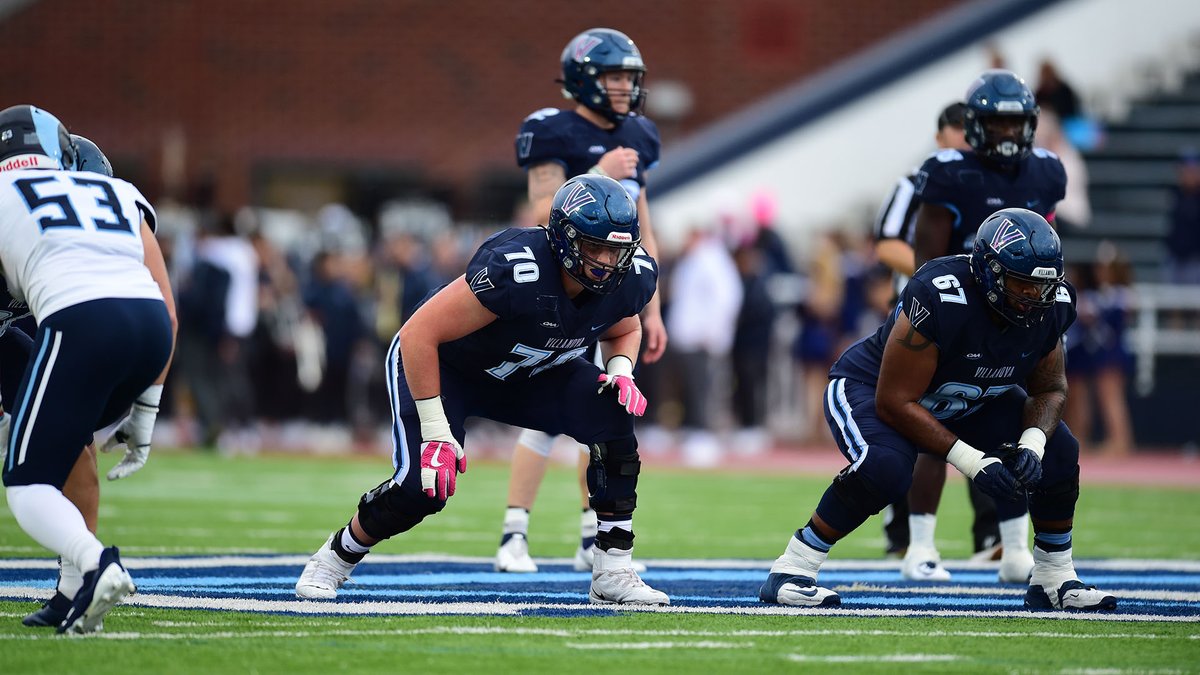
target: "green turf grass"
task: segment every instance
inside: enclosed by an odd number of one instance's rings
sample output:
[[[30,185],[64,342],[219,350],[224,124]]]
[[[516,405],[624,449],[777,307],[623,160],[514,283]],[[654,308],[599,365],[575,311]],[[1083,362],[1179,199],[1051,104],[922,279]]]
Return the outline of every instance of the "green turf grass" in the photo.
[[[108,617],[105,637],[62,639],[18,624],[34,603],[0,601],[0,672],[182,673],[267,672],[437,672],[556,673],[597,668],[625,673],[826,671],[851,672],[1200,672],[1200,629],[1194,624],[992,619],[732,616],[624,614],[616,617],[304,617],[119,606]],[[207,454],[156,452],[144,471],[128,479],[103,485],[100,537],[129,556],[234,553],[309,553],[350,516],[360,494],[389,476],[387,458],[223,458]],[[637,555],[647,558],[750,558],[767,562],[780,552],[794,528],[803,525],[831,477],[650,469],[643,473],[637,518]],[[1084,485],[1075,532],[1076,556],[1200,559],[1200,490]],[[507,483],[507,465],[478,461],[460,478],[459,491],[443,514],[376,550],[386,553],[431,552],[491,556],[497,545]],[[552,467],[530,527],[534,555],[566,557],[575,549],[579,499],[571,469]],[[969,555],[969,511],[963,482],[952,478],[944,497],[937,541],[947,559]],[[872,521],[837,546],[834,559],[879,559],[883,544],[877,521]],[[23,533],[4,507],[0,509],[0,557],[50,557]],[[101,474],[116,459],[103,457]]]

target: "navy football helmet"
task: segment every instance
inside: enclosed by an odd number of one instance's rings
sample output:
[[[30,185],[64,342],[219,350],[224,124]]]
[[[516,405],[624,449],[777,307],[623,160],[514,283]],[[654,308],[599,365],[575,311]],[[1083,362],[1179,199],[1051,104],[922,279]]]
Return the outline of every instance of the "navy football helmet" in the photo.
[[[627,115],[614,111],[607,91],[600,80],[601,74],[616,71],[632,71],[635,75],[629,106],[630,112],[637,111],[645,100],[645,91],[642,87],[645,68],[640,52],[631,39],[621,32],[606,28],[593,28],[580,33],[569,42],[561,56],[563,90],[566,95],[615,123],[620,123]]]
[[[568,180],[556,193],[552,203],[548,228],[549,239],[556,255],[566,272],[587,289],[602,294],[614,291],[631,267],[634,255],[640,244],[640,235],[637,206],[621,184],[610,178],[592,174],[584,174]]]
[[[1042,320],[1046,310],[1054,305],[1060,285],[1064,278],[1064,264],[1060,238],[1050,224],[1036,212],[1019,208],[1009,208],[997,211],[987,218],[977,232],[971,257],[971,266],[974,278],[983,290],[989,306],[1010,322],[1020,326],[1030,326]],[[1037,292],[1030,295],[1029,289]]]
[[[55,116],[32,105],[16,105],[0,111],[0,171],[19,169],[75,169],[75,150],[66,129]]]
[[[113,177],[113,169],[108,159],[95,143],[83,136],[71,134],[70,137],[75,146],[76,152],[75,170],[98,173],[109,177]]]
[[[1012,72],[1001,69],[986,70],[969,88],[965,100],[964,122],[965,138],[979,156],[1000,163],[1013,163],[1028,156],[1033,146],[1039,111],[1034,95],[1024,81]],[[1016,122],[1010,125],[1005,121]]]

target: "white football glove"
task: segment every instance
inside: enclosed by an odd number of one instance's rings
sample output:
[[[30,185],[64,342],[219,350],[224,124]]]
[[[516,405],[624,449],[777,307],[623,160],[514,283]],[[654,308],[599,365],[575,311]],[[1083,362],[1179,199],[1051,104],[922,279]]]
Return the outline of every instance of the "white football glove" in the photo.
[[[112,436],[105,442],[101,449],[107,453],[121,445],[126,445],[125,455],[106,475],[108,481],[114,481],[129,476],[142,468],[147,461],[150,450],[152,434],[163,389],[163,385],[152,385],[135,401],[129,414],[120,422]]]
[[[0,413],[0,466],[2,466],[6,460],[9,441],[10,437],[11,417],[7,412]]]

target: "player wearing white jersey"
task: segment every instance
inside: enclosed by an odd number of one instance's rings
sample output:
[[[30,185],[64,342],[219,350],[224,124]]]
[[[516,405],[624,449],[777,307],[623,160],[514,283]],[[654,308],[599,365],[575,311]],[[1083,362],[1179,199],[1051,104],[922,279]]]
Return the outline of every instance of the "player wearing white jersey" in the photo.
[[[75,171],[77,148],[57,118],[33,106],[21,105],[0,111],[0,266],[13,298],[25,301],[38,323],[31,362],[14,401],[3,478],[9,507],[24,532],[83,572],[83,582],[58,632],[84,633],[99,630],[107,610],[134,591],[133,581],[122,565],[116,547],[105,547],[88,529],[80,510],[61,493],[67,477],[94,431],[114,422],[133,407],[118,427],[115,438],[129,447],[119,467],[125,476],[144,465],[174,341],[174,305],[161,251],[153,235],[154,211],[134,185],[92,172]]]

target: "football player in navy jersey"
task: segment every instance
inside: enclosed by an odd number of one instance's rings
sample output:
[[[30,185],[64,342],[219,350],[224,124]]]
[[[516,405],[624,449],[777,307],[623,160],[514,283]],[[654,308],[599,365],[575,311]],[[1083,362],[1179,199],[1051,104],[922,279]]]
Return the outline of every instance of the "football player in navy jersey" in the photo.
[[[954,466],[1000,504],[1027,493],[1035,531],[1034,565],[1024,603],[1029,609],[1112,610],[1117,599],[1079,581],[1072,560],[1071,533],[1079,487],[1078,442],[1061,419],[1067,392],[1061,336],[1075,318],[1075,291],[1063,278],[1063,259],[1059,237],[1043,217],[1026,209],[1004,209],[990,216],[979,229],[970,255],[940,257],[922,266],[906,286],[899,303],[878,331],[849,347],[832,367],[825,402],[826,417],[839,448],[850,463],[828,487],[808,524],[794,533],[759,592],[763,602],[800,606],[839,605],[837,593],[817,585],[818,572],[834,544],[908,490],[917,453],[930,453]]]
[[[103,546],[85,517],[91,505],[76,506],[63,491],[80,464],[83,450],[96,430],[119,420],[114,444],[128,445],[125,456],[108,476],[120,478],[138,470],[146,461],[162,388],[171,360],[176,325],[173,298],[162,255],[154,236],[155,212],[135,185],[96,172],[104,163],[81,167],[77,158],[81,143],[72,139],[58,119],[35,106],[19,105],[0,111],[0,260],[11,297],[24,301],[38,324],[31,358],[13,402],[3,478],[10,511],[25,532],[63,559],[64,576],[59,588],[63,593],[69,564],[83,576],[56,631],[84,634],[100,630],[107,611],[136,589],[115,548]],[[45,624],[58,608],[46,607],[30,616]]]
[[[637,208],[627,191],[612,178],[586,174],[567,181],[554,196],[547,228],[510,228],[490,237],[477,251],[464,275],[429,296],[400,330],[390,347],[386,366],[393,413],[394,474],[362,498],[348,525],[333,533],[308,562],[295,588],[299,598],[331,599],[373,545],[408,530],[442,509],[456,490],[456,475],[466,470],[463,420],[474,415],[552,434],[565,434],[589,447],[588,488],[599,520],[589,599],[596,604],[670,604],[666,595],[644,584],[632,567],[633,517],[640,464],[632,417],[643,414],[646,404],[631,375],[641,340],[639,314],[656,291],[657,264],[641,250]],[[598,341],[607,360],[603,370],[586,357]]]
[[[1054,153],[1032,146],[1039,112],[1033,93],[1020,78],[1008,70],[987,70],[969,86],[965,99],[964,132],[971,151],[948,149],[936,153],[923,164],[917,175],[917,197],[921,200],[914,231],[914,249],[916,266],[938,257],[971,251],[977,227],[992,213],[1003,208],[1023,208],[1037,212],[1053,224],[1055,206],[1065,195],[1066,173]],[[931,454],[919,457],[910,498],[910,543],[902,569],[908,579],[945,580],[951,577],[942,566],[934,541],[936,514],[946,475],[946,465]],[[980,550],[998,529],[1002,549],[999,578],[1002,582],[1025,583],[1034,563],[1028,547],[1028,522],[1025,500],[993,504],[972,491],[972,503],[976,510],[975,533],[976,550]]]
[[[575,102],[573,109],[542,108],[528,116],[522,123],[515,142],[518,165],[527,171],[527,196],[540,223],[548,216],[552,197],[568,177],[588,173],[613,177],[623,185],[637,205],[643,246],[657,260],[657,246],[650,223],[646,193],[646,173],[659,162],[660,142],[657,127],[639,112],[646,96],[643,84],[645,66],[637,46],[624,33],[606,28],[593,28],[576,35],[561,53],[562,91]],[[536,572],[538,567],[529,554],[528,537],[529,516],[548,463],[555,437],[533,430],[524,430],[514,448],[506,511],[494,569],[509,572]],[[597,518],[588,505],[585,475],[587,448],[580,447],[579,475],[582,509],[580,539],[573,566],[580,571],[591,570]],[[660,359],[668,340],[656,293],[641,315],[645,348],[641,360],[650,364]]]

